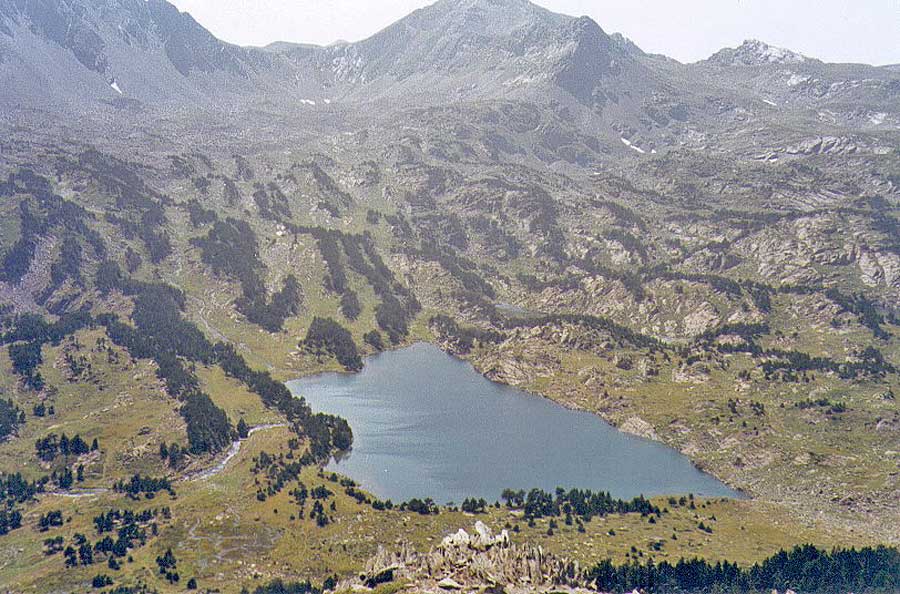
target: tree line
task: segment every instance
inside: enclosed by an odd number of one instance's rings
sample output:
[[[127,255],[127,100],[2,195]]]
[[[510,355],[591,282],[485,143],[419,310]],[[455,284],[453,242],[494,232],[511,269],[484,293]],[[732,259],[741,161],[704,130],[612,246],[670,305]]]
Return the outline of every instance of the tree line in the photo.
[[[35,443],[36,454],[42,461],[51,462],[59,455],[68,456],[80,456],[99,449],[99,444],[97,438],[89,445],[80,435],[76,435],[70,438],[64,433],[60,436],[54,433],[43,438],[39,438]]]
[[[285,278],[282,289],[269,297],[264,283],[265,267],[259,257],[257,236],[247,222],[229,217],[224,221],[217,220],[206,236],[191,242],[201,248],[201,259],[216,273],[237,281],[241,284],[242,295],[236,302],[236,307],[250,321],[271,332],[280,331],[286,319],[298,313],[301,302],[300,282],[291,274]]]
[[[115,286],[124,293],[135,297],[135,307],[132,317],[136,327],[130,326],[109,315],[100,316],[112,340],[128,349],[133,356],[155,360],[171,394],[184,400],[187,405],[180,410],[187,420],[190,447],[193,453],[208,451],[207,446],[223,448],[233,439],[234,431],[225,415],[214,412],[215,405],[199,391],[197,378],[183,365],[182,360],[210,365],[218,364],[226,374],[242,382],[262,399],[263,403],[282,412],[298,434],[310,437],[310,448],[320,456],[334,448],[346,450],[353,438],[346,421],[338,417],[312,413],[304,400],[294,396],[283,383],[275,381],[268,372],[254,371],[230,344],[209,342],[197,326],[183,318],[184,294],[169,285],[138,283],[125,278],[120,272],[106,275],[118,281]]]
[[[569,324],[578,325],[593,330],[602,331],[609,334],[620,345],[629,344],[637,348],[643,348],[661,350],[666,348],[665,344],[653,337],[632,330],[607,318],[589,315],[569,314],[545,314],[540,316],[528,317],[507,317],[502,322],[503,329],[530,328],[554,324]]]
[[[501,497],[510,509],[522,509],[526,519],[539,519],[545,517],[558,517],[564,515],[575,515],[589,522],[592,517],[616,514],[639,513],[643,516],[652,515],[659,516],[663,511],[641,495],[630,500],[615,499],[608,492],[583,489],[573,489],[569,490],[559,487],[553,494],[537,488],[528,491],[507,489],[502,492]]]
[[[43,492],[50,478],[45,476],[35,481],[29,481],[18,472],[9,474],[0,473],[0,535],[6,534],[10,531],[20,528],[22,524],[22,514],[18,507],[31,500],[39,493]]]
[[[132,498],[137,500],[142,495],[146,498],[152,498],[161,491],[167,491],[173,498],[175,494],[174,488],[168,478],[164,477],[156,478],[139,474],[135,474],[128,480],[121,480],[116,482],[113,488],[114,491],[126,494]]]
[[[309,352],[319,354],[327,354],[335,357],[340,364],[349,372],[362,370],[363,364],[352,335],[348,330],[330,318],[315,317],[312,322],[303,341],[303,345]]]
[[[418,248],[407,248],[407,254],[418,259],[437,263],[462,285],[466,290],[480,293],[492,300],[496,297],[496,293],[492,286],[477,273],[477,267],[474,263],[459,255],[449,246],[440,246],[432,242],[423,240]]]
[[[8,250],[0,263],[0,278],[9,282],[18,283],[31,266],[39,239],[55,229],[61,229],[64,238],[60,261],[51,266],[51,288],[56,288],[67,276],[80,279],[81,245],[75,237],[80,237],[91,246],[97,258],[106,258],[106,246],[99,233],[88,226],[88,222],[93,220],[95,216],[82,207],[55,194],[49,181],[28,169],[22,169],[17,172],[10,174],[5,182],[0,183],[0,197],[11,197],[17,194],[26,196],[19,204],[20,237]]]
[[[61,158],[56,161],[57,176],[70,175],[83,183],[94,183],[98,192],[115,200],[117,214],[111,211],[105,215],[106,221],[118,228],[126,239],[141,239],[152,263],[159,263],[172,253],[171,240],[166,228],[168,222],[163,207],[172,202],[169,198],[154,190],[145,183],[139,174],[140,166],[90,148],[74,158]],[[105,256],[97,255],[102,260]]]
[[[25,424],[25,416],[24,411],[17,407],[11,399],[4,400],[0,400],[0,441],[17,430],[19,426]]]
[[[196,325],[184,319],[185,296],[181,291],[168,285],[135,281],[127,277],[115,262],[107,261],[98,268],[95,281],[98,290],[105,294],[115,290],[133,298],[132,325],[122,322],[115,314],[102,314],[94,318],[86,310],[64,315],[52,324],[40,316],[28,314],[18,317],[2,337],[4,344],[10,344],[15,371],[43,387],[43,381],[36,369],[41,362],[41,347],[47,342],[57,343],[81,328],[102,325],[114,343],[127,349],[133,357],[153,360],[158,367],[157,375],[165,381],[168,393],[184,403],[180,410],[187,423],[190,452],[196,454],[218,451],[230,443],[235,432],[226,416],[199,388],[199,381],[185,362],[220,365],[228,375],[246,384],[268,406],[276,408],[286,416],[299,434],[310,437],[312,450],[320,457],[333,448],[347,449],[352,441],[352,433],[345,420],[328,415],[313,415],[304,400],[293,396],[284,384],[274,380],[268,372],[253,371],[231,345],[210,343]]]
[[[608,559],[594,566],[589,573],[589,578],[595,588],[602,592],[629,592],[637,590],[653,593],[697,593],[714,592],[753,593],[792,589],[809,594],[822,594],[896,592],[900,586],[900,553],[897,549],[880,546],[876,548],[822,550],[808,544],[788,551],[782,551],[746,569],[728,561],[712,563],[701,559],[681,560],[673,564],[667,561],[656,564],[651,560],[645,564],[634,562],[617,566]]]
[[[38,369],[42,362],[42,346],[47,343],[58,345],[64,337],[92,324],[92,318],[86,308],[78,311],[64,314],[55,322],[49,323],[41,316],[34,314],[23,314],[14,320],[11,327],[2,337],[2,343],[7,345],[14,373],[20,376],[27,387],[38,391],[44,389],[45,381]]]
[[[168,393],[183,402],[179,411],[186,422],[189,447],[192,454],[214,453],[224,449],[232,440],[235,431],[225,413],[212,402],[208,395],[200,390],[198,378],[183,364],[182,359],[210,364],[215,361],[212,347],[200,330],[182,317],[181,311],[184,306],[184,294],[163,285],[122,283],[120,287],[124,293],[134,292],[133,327],[122,322],[112,314],[103,314],[98,319],[106,328],[111,341],[126,348],[134,357],[152,359],[157,363],[157,375],[165,381]]]
[[[380,302],[375,309],[376,323],[388,336],[391,342],[395,344],[408,334],[408,324],[422,308],[412,293],[397,280],[376,250],[373,239],[369,234],[355,235],[318,227],[287,225],[294,234],[304,233],[313,237],[326,266],[327,274],[323,282],[326,290],[340,296],[342,313],[347,320],[356,320],[361,312],[359,301],[349,282],[347,267],[367,280]]]

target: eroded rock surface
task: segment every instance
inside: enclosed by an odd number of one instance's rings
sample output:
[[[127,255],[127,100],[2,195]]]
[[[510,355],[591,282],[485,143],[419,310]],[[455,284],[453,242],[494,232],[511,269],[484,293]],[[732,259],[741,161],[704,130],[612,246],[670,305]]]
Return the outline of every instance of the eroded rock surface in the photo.
[[[410,583],[417,592],[462,592],[506,591],[510,593],[527,592],[566,592],[587,591],[584,573],[577,563],[545,552],[540,546],[528,546],[512,543],[506,529],[497,534],[479,520],[470,533],[462,528],[444,538],[439,545],[424,554],[416,552],[407,543],[392,552],[382,547],[368,563],[365,572],[356,580],[340,584],[338,589],[347,588],[356,591],[367,591],[380,584],[401,580]]]

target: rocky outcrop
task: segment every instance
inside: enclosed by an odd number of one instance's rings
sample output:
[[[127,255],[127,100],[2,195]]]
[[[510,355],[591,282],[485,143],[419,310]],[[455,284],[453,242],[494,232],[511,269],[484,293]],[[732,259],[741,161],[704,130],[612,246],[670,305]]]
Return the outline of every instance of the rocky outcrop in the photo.
[[[710,371],[708,367],[705,363],[696,363],[691,365],[683,364],[672,370],[672,380],[677,383],[696,384],[706,383],[709,379],[710,375]]]
[[[495,382],[518,387],[526,387],[536,379],[543,377],[551,377],[561,369],[561,362],[555,354],[549,353],[543,345],[542,327],[523,331],[523,336],[516,336],[515,339],[502,344],[496,349],[482,355],[478,362],[477,366],[485,377]]]
[[[659,441],[661,440],[651,424],[637,416],[634,416],[627,419],[619,428],[623,432],[627,433],[648,439]]]
[[[713,55],[708,62],[723,66],[754,66],[777,65],[791,65],[802,64],[808,60],[803,55],[783,48],[772,46],[758,40],[747,40],[737,48],[725,48]]]
[[[463,528],[459,529],[457,533],[447,536],[442,540],[441,547],[445,549],[462,548],[468,548],[479,551],[485,551],[495,546],[504,547],[508,547],[510,543],[509,535],[506,529],[502,530],[500,534],[494,535],[488,527],[479,520],[475,525],[475,534],[470,536]]]
[[[823,154],[836,155],[848,155],[857,153],[867,148],[862,146],[853,140],[847,137],[824,136],[805,140],[796,145],[787,148],[786,152],[791,155],[819,155]]]
[[[577,591],[587,586],[585,576],[578,564],[546,552],[539,546],[528,546],[512,544],[506,529],[495,535],[488,526],[478,521],[472,534],[463,529],[445,537],[440,544],[424,554],[416,552],[407,543],[391,553],[382,547],[368,563],[365,572],[356,580],[339,584],[338,590],[366,591],[377,585],[397,580],[406,580],[420,591],[481,591],[500,588],[510,593],[522,592]]]
[[[900,256],[894,253],[888,252],[881,253],[862,249],[859,255],[858,262],[862,282],[871,287],[883,285],[893,289],[900,289]]]

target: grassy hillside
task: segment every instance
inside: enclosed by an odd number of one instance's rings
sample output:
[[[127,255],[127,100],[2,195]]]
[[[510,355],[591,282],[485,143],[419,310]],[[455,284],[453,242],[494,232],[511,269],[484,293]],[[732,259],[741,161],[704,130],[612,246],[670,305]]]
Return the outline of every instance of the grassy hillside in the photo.
[[[4,483],[8,518],[19,512],[21,525],[0,536],[0,584],[14,591],[89,590],[95,576],[108,576],[115,585],[181,592],[193,577],[201,589],[235,592],[278,578],[315,581],[357,574],[380,546],[406,541],[422,552],[476,519],[588,566],[610,557],[617,562],[697,557],[750,564],[797,543],[824,547],[895,543],[900,518],[896,479],[900,351],[890,263],[895,247],[896,204],[848,194],[810,208],[786,200],[775,210],[756,194],[764,180],[756,165],[742,165],[748,185],[713,199],[716,177],[693,178],[689,157],[678,154],[654,158],[654,179],[694,184],[692,203],[668,202],[669,190],[643,172],[561,173],[536,164],[477,167],[448,158],[387,128],[347,154],[326,144],[291,152],[181,153],[172,142],[122,158],[72,145],[11,142],[1,179],[2,335],[0,386],[10,421],[0,447],[0,473],[36,483]],[[661,440],[750,497],[743,501],[695,501],[693,507],[654,500],[665,511],[657,518],[634,513],[595,518],[580,529],[558,518],[527,521],[520,510],[490,507],[477,518],[450,508],[428,515],[360,503],[318,468],[347,438],[339,419],[318,415],[286,396],[281,382],[308,374],[352,368],[357,357],[424,339],[470,361],[486,376],[598,414],[626,430]],[[779,165],[765,177],[775,186],[799,183],[808,170]],[[403,146],[407,149],[373,171],[366,157]],[[84,441],[89,451],[62,451],[62,435]],[[825,188],[840,177],[812,158]],[[298,502],[301,483],[309,494],[324,486],[332,495]],[[94,518],[113,512],[112,531],[99,532]],[[95,546],[107,536],[122,543],[116,555]],[[833,229],[847,225],[859,240],[853,245]],[[240,440],[240,423],[256,431]],[[851,162],[843,174],[862,176]]]

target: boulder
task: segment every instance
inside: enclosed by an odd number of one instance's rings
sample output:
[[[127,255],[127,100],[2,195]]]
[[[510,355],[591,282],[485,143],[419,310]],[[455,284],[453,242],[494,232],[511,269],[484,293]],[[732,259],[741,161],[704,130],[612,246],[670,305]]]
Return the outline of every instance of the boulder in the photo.
[[[441,580],[437,583],[438,587],[444,590],[463,590],[463,585],[448,577]]]
[[[470,545],[473,549],[480,550],[486,550],[495,546],[507,546],[509,543],[509,536],[506,530],[501,531],[499,535],[494,535],[490,529],[482,521],[477,521],[475,525],[475,535],[472,537]]]
[[[453,548],[468,547],[471,542],[471,536],[462,528],[455,533],[446,537],[442,541],[441,546],[444,548]]]

